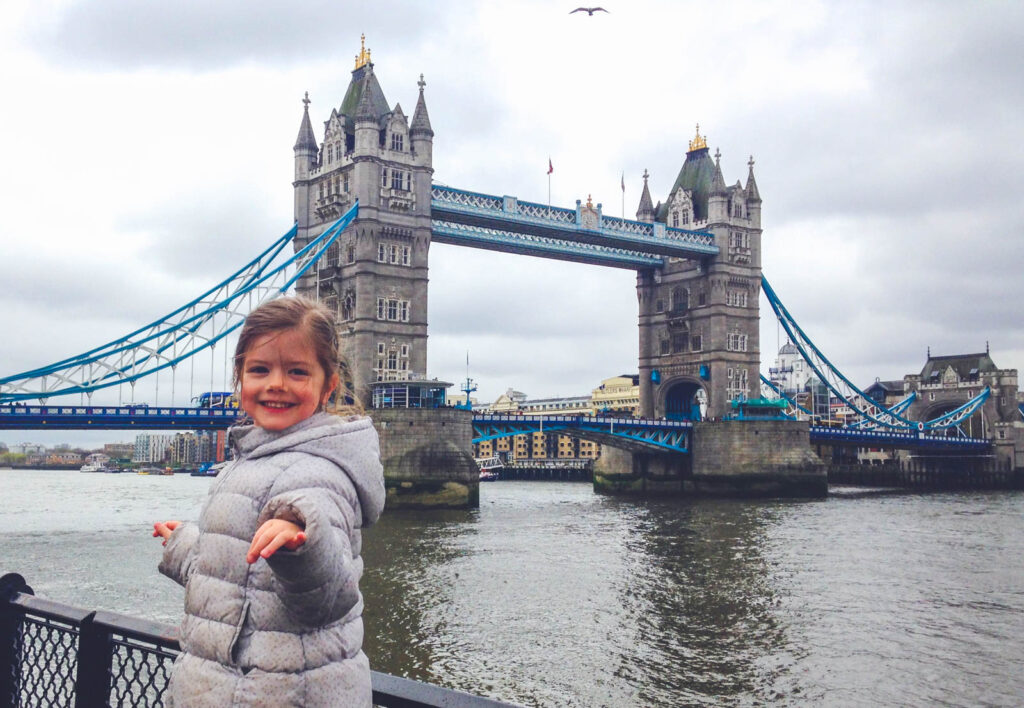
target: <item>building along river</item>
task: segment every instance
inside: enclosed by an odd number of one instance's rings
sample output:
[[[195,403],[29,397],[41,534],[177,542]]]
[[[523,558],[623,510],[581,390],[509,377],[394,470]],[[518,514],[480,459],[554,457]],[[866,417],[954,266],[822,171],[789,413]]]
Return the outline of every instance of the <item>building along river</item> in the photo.
[[[386,512],[379,525],[364,533],[366,650],[375,669],[532,706],[830,705],[847,706],[1019,705],[1024,694],[1024,569],[1024,494],[1014,492],[910,495],[834,495],[820,502],[636,501],[596,496],[585,482],[498,482],[482,485],[479,511]],[[20,572],[42,597],[174,623],[180,619],[183,591],[156,571],[161,544],[149,535],[154,519],[195,518],[210,481],[199,477],[0,470],[0,572]]]

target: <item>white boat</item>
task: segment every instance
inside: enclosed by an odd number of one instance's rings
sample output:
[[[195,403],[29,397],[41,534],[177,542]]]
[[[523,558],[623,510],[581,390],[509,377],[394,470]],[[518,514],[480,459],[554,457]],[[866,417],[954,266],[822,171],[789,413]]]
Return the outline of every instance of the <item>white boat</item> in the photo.
[[[80,468],[80,472],[104,472],[105,470],[102,464],[96,463],[87,463]]]

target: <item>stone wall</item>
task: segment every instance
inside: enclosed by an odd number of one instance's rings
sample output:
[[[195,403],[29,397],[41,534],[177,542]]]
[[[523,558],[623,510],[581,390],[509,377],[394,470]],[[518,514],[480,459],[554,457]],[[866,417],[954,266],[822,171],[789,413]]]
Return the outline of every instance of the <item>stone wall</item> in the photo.
[[[730,421],[699,423],[695,425],[690,454],[633,453],[603,445],[601,457],[594,463],[594,491],[610,494],[650,496],[672,494],[699,496],[759,497],[824,497],[827,493],[827,476],[824,464],[810,447],[808,423],[792,421]]]
[[[699,493],[753,496],[825,496],[827,492],[827,477],[824,462],[811,450],[808,423],[799,421],[729,421],[696,423],[693,447],[694,489]]]
[[[387,495],[386,508],[476,508],[479,504],[479,470],[472,456],[472,412],[451,408],[437,409],[375,409],[368,411],[379,434]]]

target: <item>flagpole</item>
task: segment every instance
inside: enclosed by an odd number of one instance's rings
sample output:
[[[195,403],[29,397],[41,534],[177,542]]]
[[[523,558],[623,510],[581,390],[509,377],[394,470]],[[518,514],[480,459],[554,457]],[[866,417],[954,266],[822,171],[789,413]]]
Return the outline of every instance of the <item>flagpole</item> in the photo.
[[[553,171],[553,163],[549,154],[549,165],[547,173],[548,179],[548,218],[551,219],[551,175]]]
[[[624,213],[624,197],[625,193],[624,176],[624,172],[620,180],[622,195],[622,219],[625,220]]]

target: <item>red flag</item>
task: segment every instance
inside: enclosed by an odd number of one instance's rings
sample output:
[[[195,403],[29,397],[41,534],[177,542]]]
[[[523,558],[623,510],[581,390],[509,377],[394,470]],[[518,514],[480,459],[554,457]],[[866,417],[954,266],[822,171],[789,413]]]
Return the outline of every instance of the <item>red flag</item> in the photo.
[[[550,175],[553,171],[553,167],[550,156],[549,159],[549,167],[547,173],[548,174]]]

